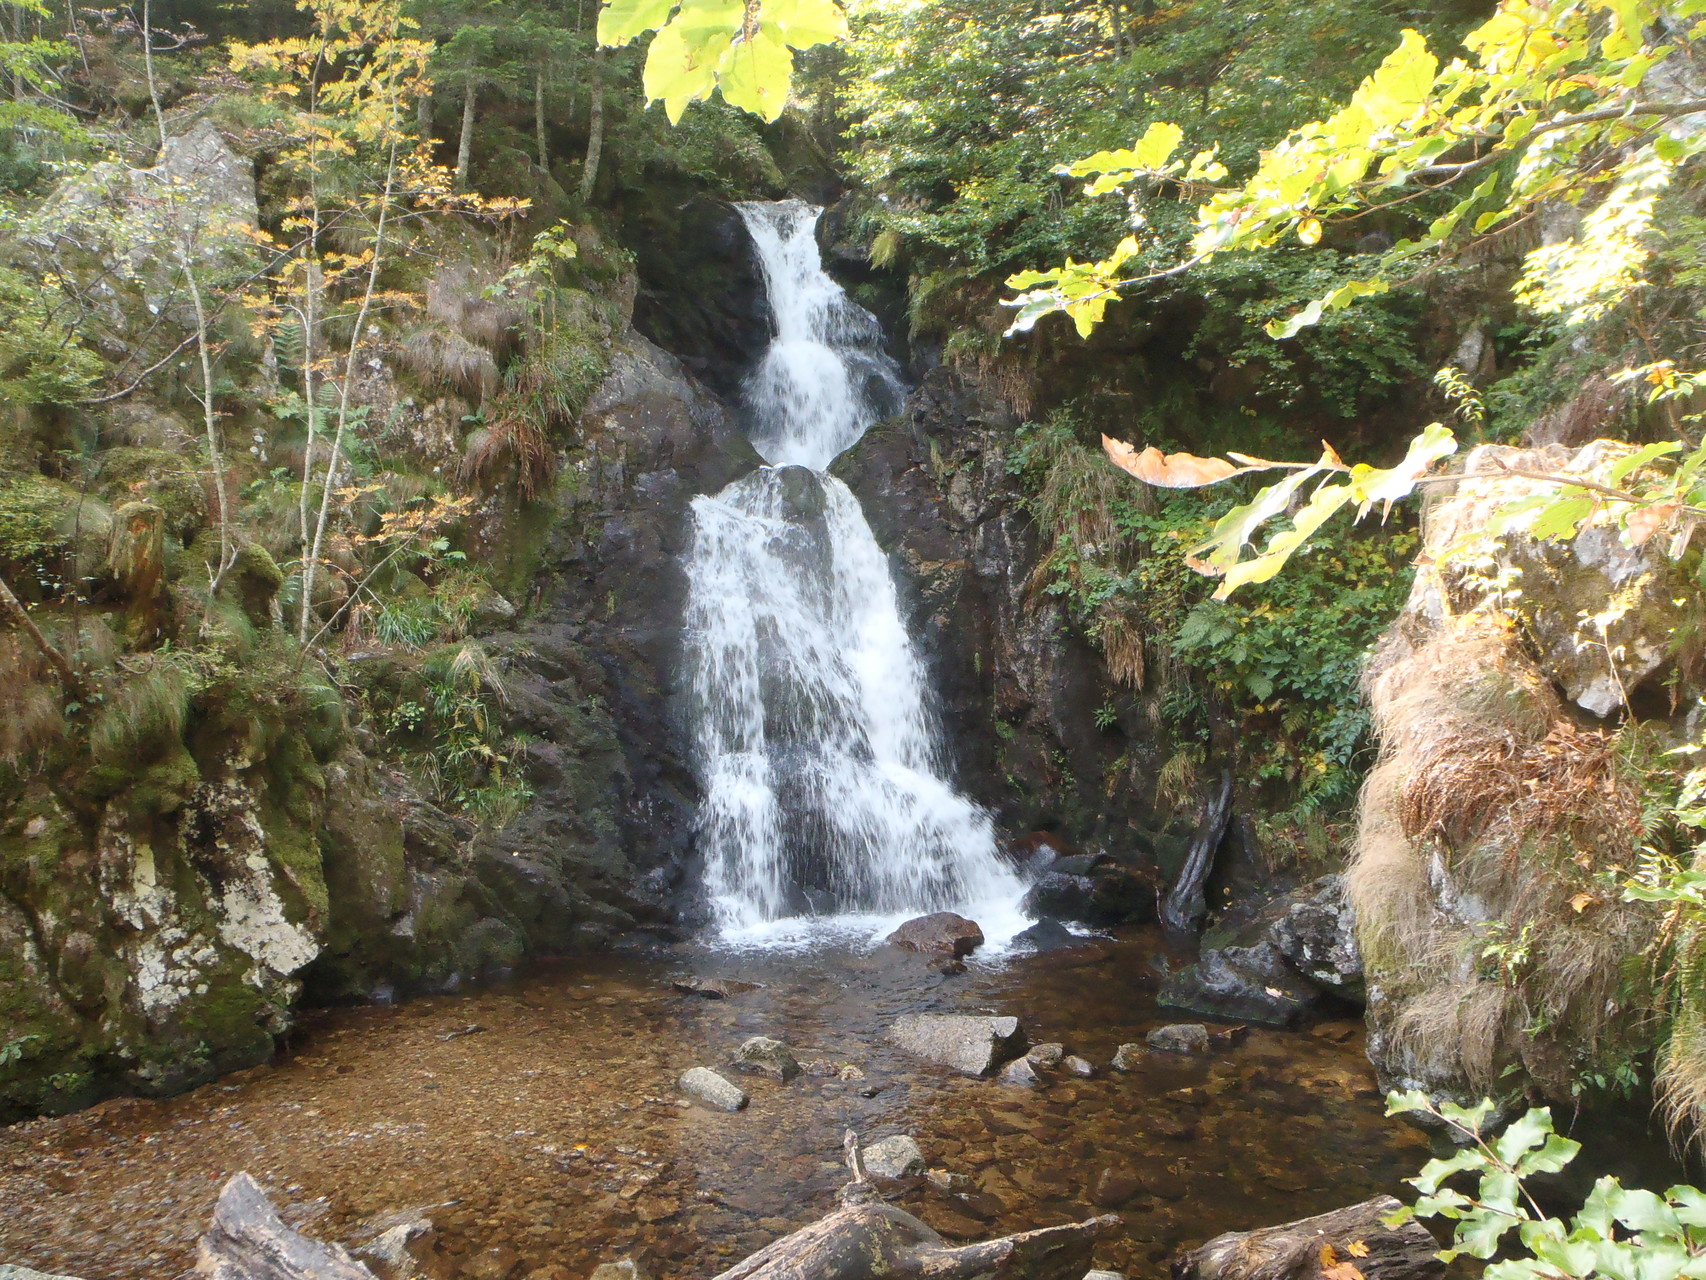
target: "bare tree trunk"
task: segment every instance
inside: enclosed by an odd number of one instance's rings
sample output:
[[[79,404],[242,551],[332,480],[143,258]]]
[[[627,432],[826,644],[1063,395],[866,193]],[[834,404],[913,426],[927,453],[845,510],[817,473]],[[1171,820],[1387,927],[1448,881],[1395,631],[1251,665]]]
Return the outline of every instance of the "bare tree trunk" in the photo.
[[[431,145],[433,141],[434,100],[431,91],[420,94],[416,102],[416,131],[419,141],[424,144]]]
[[[197,327],[196,337],[202,381],[201,401],[203,406],[204,432],[215,484],[220,543],[219,569],[210,576],[209,595],[217,594],[227,571],[235,561],[230,534],[226,473],[215,407],[208,317],[199,283],[189,260],[193,247],[185,242],[183,249],[185,275],[190,290]]]
[[[391,200],[397,196],[397,135],[394,127],[364,293],[345,356],[335,430],[331,444],[312,546],[304,556],[303,596],[298,635],[305,646],[297,666],[307,657],[308,628],[312,609],[312,593],[317,565],[323,551],[332,495],[350,418],[351,398],[361,344],[376,292],[385,252]]]
[[[594,52],[589,78],[591,99],[589,119],[589,137],[579,194],[583,204],[590,202],[596,183],[603,145],[604,123],[604,99],[602,79],[602,48]]]
[[[1438,1245],[1428,1231],[1412,1218],[1393,1228],[1386,1221],[1403,1206],[1391,1196],[1382,1195],[1359,1204],[1303,1220],[1248,1232],[1222,1234],[1196,1250],[1178,1255],[1171,1266],[1176,1280],[1314,1280],[1329,1272],[1322,1257],[1325,1248],[1342,1257],[1368,1280],[1438,1280],[1447,1270],[1437,1256]]]
[[[225,466],[218,436],[213,390],[208,318],[194,262],[194,247],[185,227],[174,227],[177,236],[180,261],[191,295],[196,322],[196,338],[201,373],[205,436],[216,490],[220,532],[220,567],[210,576],[209,593],[216,593],[234,558],[231,546]],[[154,70],[152,50],[151,0],[144,0],[142,8],[142,35],[146,78],[161,149],[160,164],[164,164],[168,138]],[[167,178],[167,188],[174,208],[177,203],[175,186]]]
[[[474,130],[476,118],[477,87],[471,79],[465,89],[464,104],[454,181],[457,189],[467,189]]]
[[[1113,51],[1116,59],[1123,59],[1127,52],[1124,27],[1124,17],[1122,0],[1108,0],[1112,31]]]
[[[862,1165],[856,1134],[846,1134],[847,1157],[854,1179],[838,1193],[842,1208],[774,1243],[717,1276],[717,1280],[919,1280],[1080,1280],[1090,1268],[1095,1243],[1118,1227],[1121,1219],[1111,1215],[959,1247],[947,1244],[938,1233],[913,1215],[881,1202]]]
[[[542,173],[548,175],[549,171],[549,160],[546,118],[546,77],[545,70],[543,66],[536,69],[534,104],[537,162]]]
[[[86,699],[87,689],[83,681],[67,660],[45,637],[3,578],[0,578],[0,607],[29,635],[44,657],[60,677],[68,692],[78,699]]]

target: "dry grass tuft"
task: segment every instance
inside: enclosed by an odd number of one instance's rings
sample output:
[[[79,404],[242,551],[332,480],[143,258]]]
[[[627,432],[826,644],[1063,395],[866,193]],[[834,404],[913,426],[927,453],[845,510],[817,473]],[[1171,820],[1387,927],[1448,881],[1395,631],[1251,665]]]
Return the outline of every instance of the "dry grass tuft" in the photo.
[[[427,325],[415,330],[403,343],[400,355],[405,366],[427,386],[455,392],[481,403],[496,394],[501,384],[499,369],[492,354],[454,330],[442,325]]]
[[[1538,743],[1524,743],[1511,733],[1470,735],[1457,730],[1430,740],[1418,759],[1413,760],[1400,798],[1399,817],[1406,837],[1436,836],[1455,849],[1477,840],[1512,852],[1531,842],[1609,837],[1628,847],[1642,834],[1641,796],[1619,769],[1616,734],[1604,729],[1582,729],[1563,719]]]
[[[62,708],[63,695],[54,673],[31,640],[15,632],[0,633],[0,763],[14,768],[39,755],[63,739],[67,728]]]
[[[1603,893],[1595,876],[1632,858],[1643,837],[1641,795],[1622,765],[1615,734],[1576,725],[1500,619],[1475,615],[1447,619],[1433,637],[1381,663],[1368,683],[1383,756],[1365,781],[1357,850],[1346,879],[1369,971],[1388,993],[1385,1033],[1400,1056],[1419,1065],[1425,1079],[1465,1079],[1478,1091],[1495,1091],[1504,1068],[1519,1061],[1545,1090],[1567,1096],[1579,1073],[1626,1058],[1639,1038],[1641,1014],[1625,989],[1627,959],[1653,931],[1652,912]]]
[[[458,473],[461,484],[491,491],[512,468],[518,493],[525,501],[533,501],[548,492],[557,474],[557,456],[539,422],[526,414],[510,411],[469,437]]]

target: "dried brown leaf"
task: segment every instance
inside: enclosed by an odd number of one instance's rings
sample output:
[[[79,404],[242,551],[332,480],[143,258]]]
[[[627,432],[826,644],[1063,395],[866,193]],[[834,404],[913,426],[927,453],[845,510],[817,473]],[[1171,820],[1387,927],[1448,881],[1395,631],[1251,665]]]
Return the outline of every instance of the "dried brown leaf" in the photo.
[[[1222,458],[1205,458],[1185,453],[1164,455],[1153,445],[1139,452],[1130,444],[1103,435],[1102,441],[1105,452],[1114,464],[1145,483],[1158,487],[1177,488],[1193,488],[1213,484],[1240,473],[1241,468]]]
[[[1642,546],[1656,533],[1669,524],[1680,508],[1680,503],[1670,502],[1638,508],[1630,512],[1625,522],[1630,544],[1636,547]]]

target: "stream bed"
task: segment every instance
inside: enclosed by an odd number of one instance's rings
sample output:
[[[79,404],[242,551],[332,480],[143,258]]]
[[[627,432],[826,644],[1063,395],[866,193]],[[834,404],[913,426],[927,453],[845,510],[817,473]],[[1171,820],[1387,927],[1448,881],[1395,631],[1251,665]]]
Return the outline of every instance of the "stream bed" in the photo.
[[[75,1115],[0,1129],[0,1260],[95,1280],[160,1280],[188,1271],[221,1183],[247,1169],[299,1227],[325,1239],[358,1240],[385,1214],[426,1206],[443,1253],[459,1263],[493,1247],[515,1251],[514,1280],[582,1280],[598,1263],[633,1255],[648,1276],[699,1280],[827,1212],[846,1177],[840,1139],[849,1126],[868,1143],[900,1131],[914,1136],[930,1165],[966,1176],[971,1194],[952,1198],[923,1185],[898,1201],[952,1240],[973,1239],[1116,1211],[1126,1226],[1098,1249],[1099,1265],[1158,1279],[1175,1252],[1220,1232],[1291,1220],[1402,1187],[1430,1152],[1425,1136],[1384,1116],[1358,1021],[1349,1015],[1294,1032],[1252,1029],[1242,1043],[1198,1058],[1151,1053],[1136,1072],[1107,1069],[1117,1046],[1178,1017],[1154,1006],[1159,969],[1182,961],[1155,932],[1131,931],[1069,950],[938,976],[912,955],[829,946],[808,953],[720,952],[694,946],[565,962],[493,986],[396,1005],[311,1012],[278,1060],[167,1100],[116,1099]],[[1089,1081],[1058,1075],[1040,1092],[960,1077],[911,1059],[884,1038],[897,1014],[919,1011],[1014,1013],[1033,1042],[1059,1041],[1100,1068]],[[783,1038],[810,1069],[789,1084],[727,1073],[752,1095],[748,1109],[729,1115],[686,1104],[675,1082],[687,1067],[724,1065],[747,1036]],[[763,984],[726,1000],[682,994],[671,981],[691,973]]]

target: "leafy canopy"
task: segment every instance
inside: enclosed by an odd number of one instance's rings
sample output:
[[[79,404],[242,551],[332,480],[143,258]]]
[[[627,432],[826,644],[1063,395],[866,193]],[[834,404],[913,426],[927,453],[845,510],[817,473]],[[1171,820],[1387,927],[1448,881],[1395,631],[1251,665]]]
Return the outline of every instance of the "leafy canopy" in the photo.
[[[1302,125],[1266,151],[1245,181],[1226,185],[1214,145],[1165,122],[1152,123],[1136,146],[1097,153],[1061,171],[1089,179],[1089,195],[1125,189],[1133,202],[1132,232],[1102,260],[1014,274],[1015,331],[1061,310],[1087,335],[1122,289],[1187,271],[1221,253],[1269,248],[1289,238],[1314,246],[1331,223],[1433,201],[1445,207],[1361,272],[1288,319],[1269,326],[1273,337],[1290,337],[1326,313],[1388,290],[1449,254],[1532,219],[1550,202],[1594,206],[1575,235],[1529,253],[1519,296],[1537,309],[1578,322],[1604,313],[1641,280],[1655,203],[1684,163],[1706,148],[1706,131],[1697,126],[1706,103],[1666,90],[1666,69],[1700,33],[1706,0],[1564,0],[1551,4],[1501,0],[1494,15],[1464,39],[1465,55],[1442,65],[1424,37],[1412,29],[1336,113]],[[1146,190],[1199,198],[1189,248],[1175,261],[1146,252]]]
[[[626,45],[648,32],[654,32],[642,76],[647,101],[661,100],[672,123],[678,122],[689,103],[720,91],[725,101],[771,122],[780,117],[789,97],[794,66],[794,51],[832,42],[847,35],[846,15],[832,0],[605,0],[598,24],[599,44],[609,47]]]

